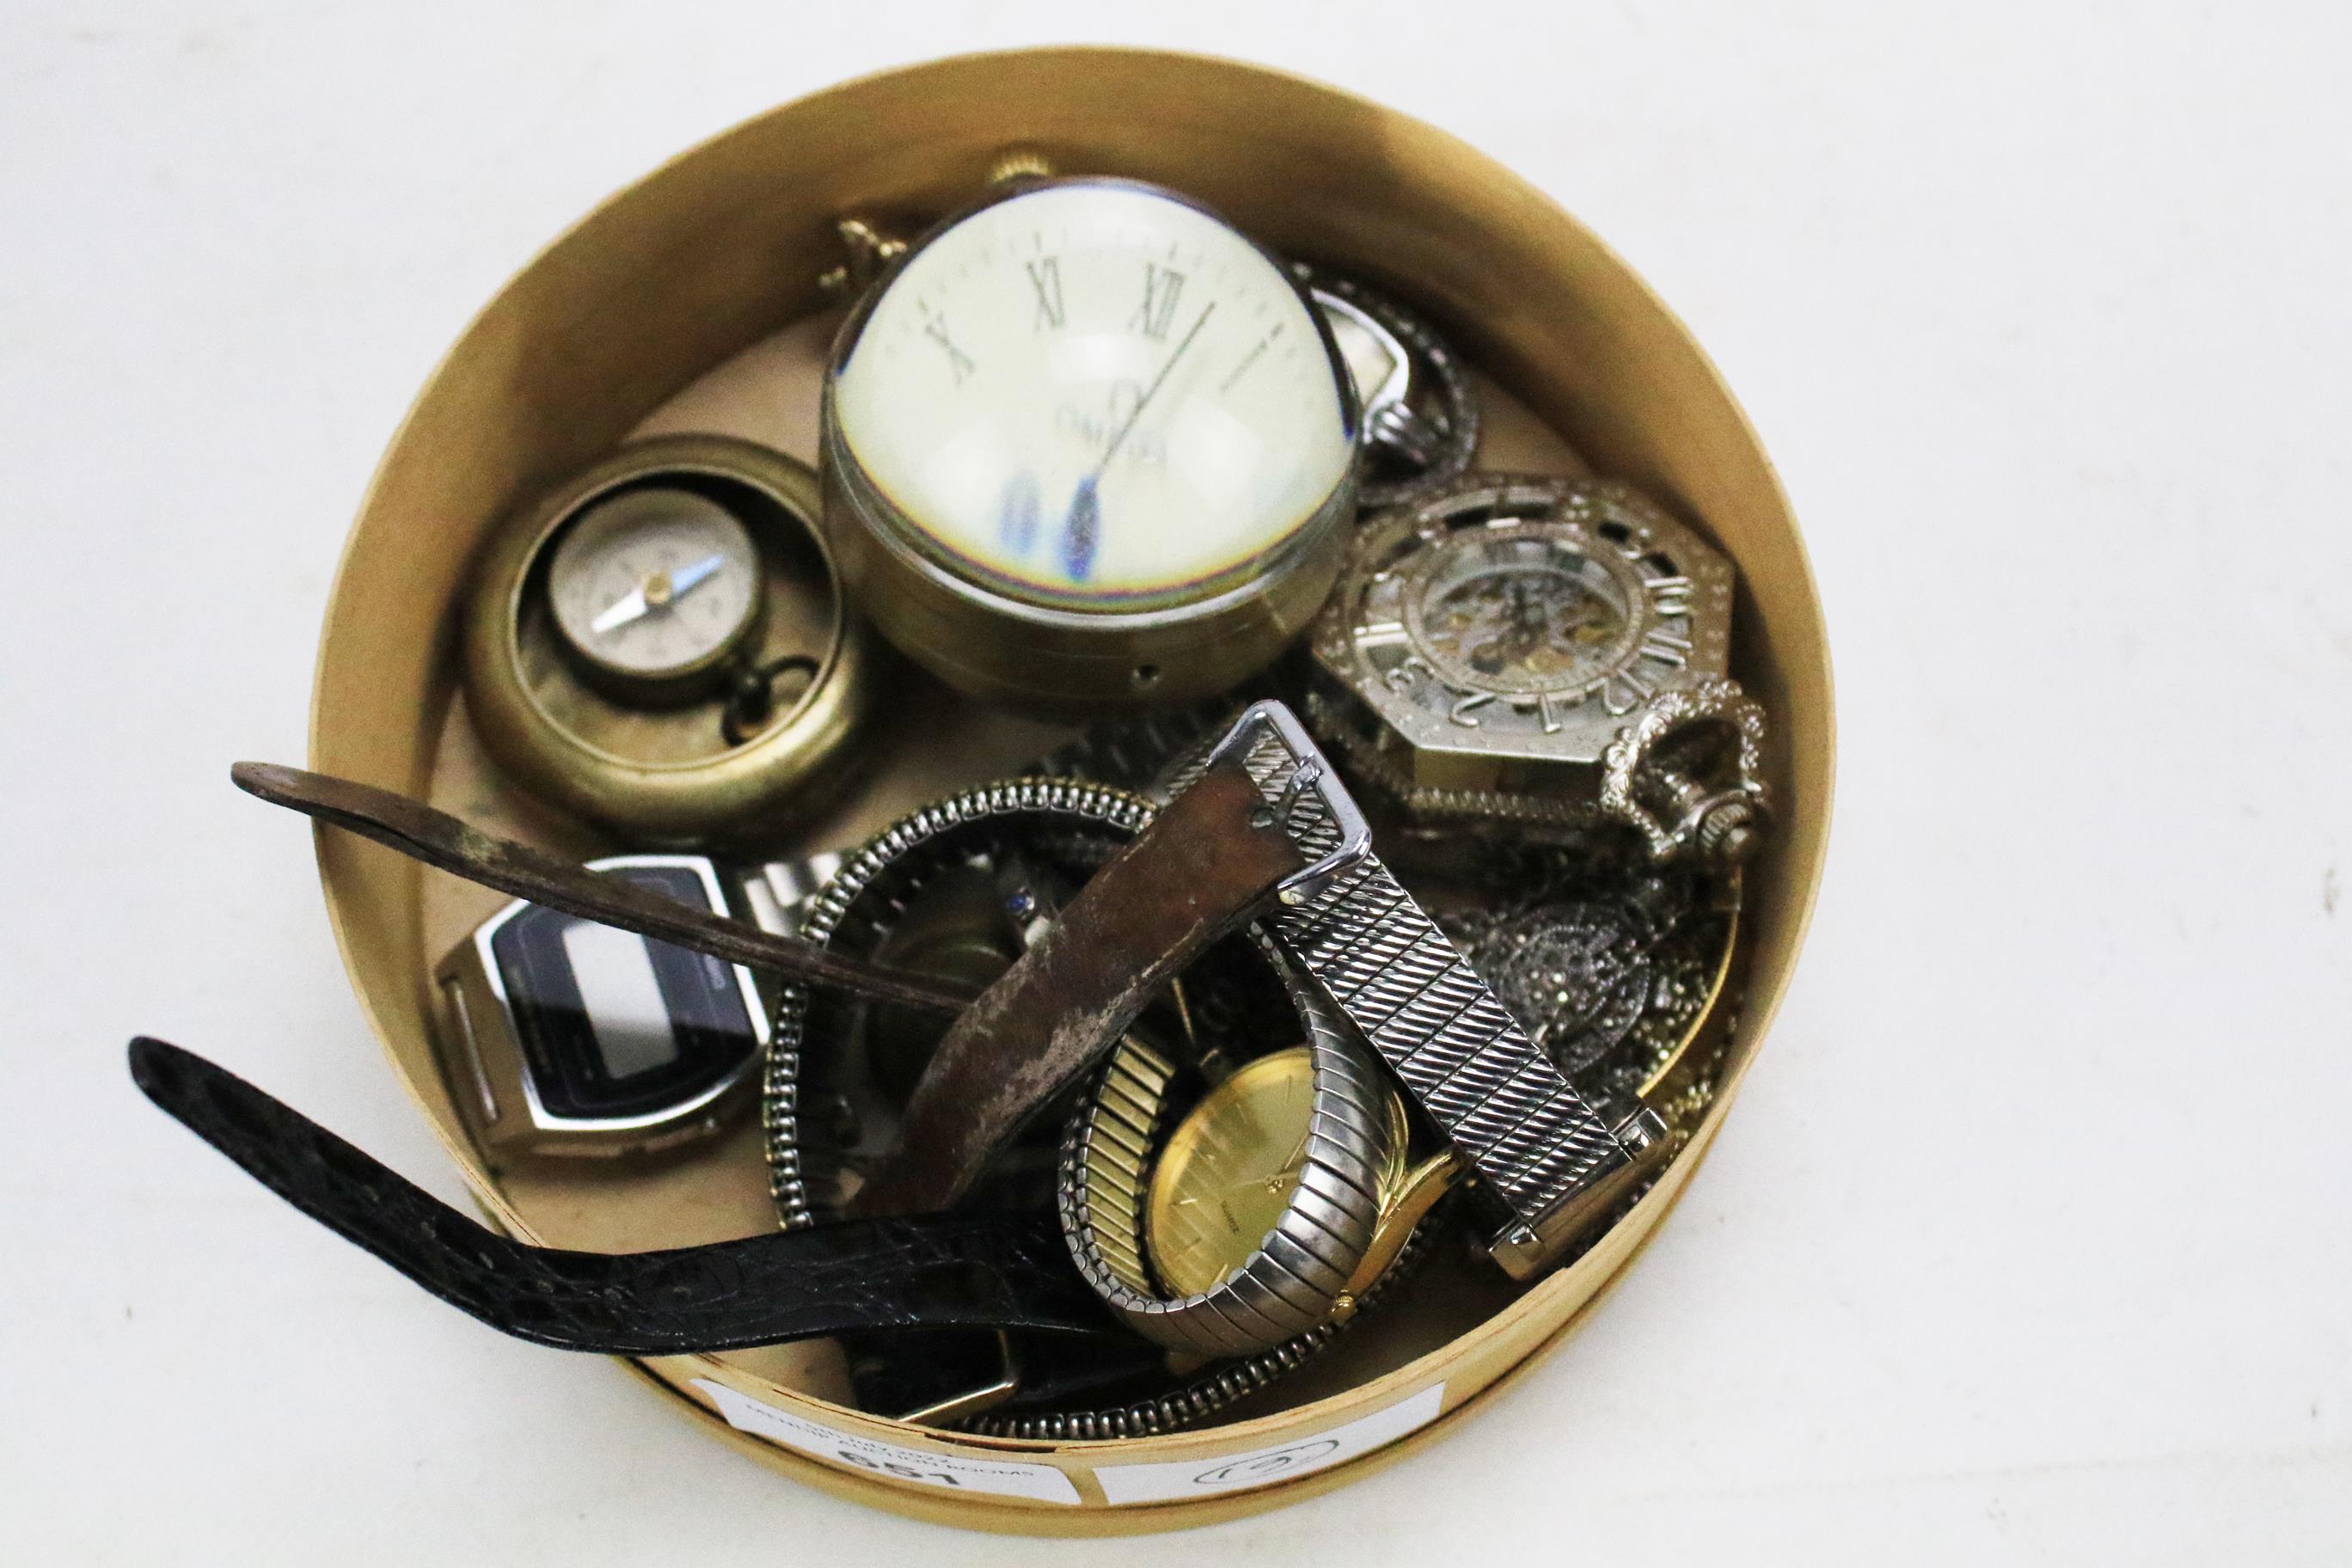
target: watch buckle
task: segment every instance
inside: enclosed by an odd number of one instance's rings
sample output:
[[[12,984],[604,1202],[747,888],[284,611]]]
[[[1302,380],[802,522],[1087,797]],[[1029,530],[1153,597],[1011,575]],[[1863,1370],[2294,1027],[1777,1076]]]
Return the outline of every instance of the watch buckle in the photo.
[[[1276,700],[1261,700],[1245,710],[1209,753],[1208,766],[1233,762],[1243,767],[1268,796],[1260,826],[1278,826],[1311,851],[1307,834],[1319,826],[1316,838],[1335,838],[1315,860],[1277,883],[1274,896],[1280,904],[1292,909],[1308,903],[1370,858],[1372,835],[1368,820],[1292,709]],[[1269,740],[1279,747],[1285,759],[1268,766],[1263,758],[1252,766],[1254,757]],[[1328,828],[1307,818],[1311,800],[1328,818]]]
[[[996,1381],[981,1384],[921,1407],[897,1414],[893,1418],[911,1425],[946,1426],[993,1410],[1010,1400],[1022,1386],[1022,1373],[1009,1332],[1001,1329],[993,1331],[1001,1372]]]

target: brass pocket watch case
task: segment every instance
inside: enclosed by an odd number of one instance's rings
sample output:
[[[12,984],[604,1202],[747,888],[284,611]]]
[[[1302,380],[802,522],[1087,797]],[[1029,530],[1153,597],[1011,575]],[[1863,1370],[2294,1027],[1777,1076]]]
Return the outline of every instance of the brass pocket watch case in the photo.
[[[1736,949],[1721,969],[1649,950],[1722,1004],[1693,1043],[1659,1042],[1672,1158],[1569,1262],[1521,1289],[1441,1246],[1412,1282],[1292,1375],[1237,1387],[1208,1425],[1039,1436],[920,1427],[856,1410],[840,1356],[820,1342],[632,1363],[673,1409],[798,1480],[874,1505],[957,1526],[1069,1535],[1170,1529],[1257,1511],[1355,1480],[1452,1430],[1563,1340],[1668,1214],[1711,1142],[1791,978],[1824,855],[1833,746],[1827,644],[1801,539],[1763,449],[1696,342],[1606,246],[1517,175],[1428,124],[1293,76],[1224,61],[1115,49],[1044,49],[944,60],[851,82],[772,110],[684,153],[598,207],[504,288],[433,374],[387,453],[355,523],[327,610],[314,695],[311,767],[438,802],[580,859],[614,847],[741,837],[777,855],[841,849],[957,791],[1005,778],[1067,734],[965,700],[905,662],[842,605],[815,472],[826,351],[843,318],[817,280],[841,263],[840,219],[878,214],[907,233],[969,204],[1011,152],[1031,149],[1054,169],[1181,191],[1276,256],[1308,260],[1411,307],[1458,353],[1480,396],[1479,468],[1610,476],[1696,527],[1737,571],[1722,667],[1771,718],[1772,831],[1742,870]],[[777,1226],[758,1128],[748,1121],[651,1162],[502,1161],[456,1106],[436,1049],[432,965],[493,911],[379,846],[328,832],[317,839],[325,899],[355,988],[393,1062],[497,1226],[522,1241],[596,1252],[644,1251],[744,1237]],[[819,679],[779,680],[776,710],[743,747],[710,743],[723,699],[667,665],[653,700],[585,678],[547,625],[526,626],[522,600],[469,596],[494,577],[520,594],[566,521],[611,490],[682,468],[706,474],[763,551],[783,539],[749,644],[819,659]],[[739,389],[664,419],[688,392],[725,383]],[[1671,832],[1672,801],[1647,806]]]

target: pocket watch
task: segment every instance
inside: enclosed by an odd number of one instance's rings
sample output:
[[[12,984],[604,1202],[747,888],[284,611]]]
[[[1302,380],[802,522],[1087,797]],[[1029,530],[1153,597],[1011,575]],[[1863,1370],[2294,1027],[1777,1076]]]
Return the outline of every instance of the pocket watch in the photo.
[[[846,599],[822,530],[815,473],[779,452],[740,439],[690,434],[632,443],[516,514],[492,538],[477,564],[463,634],[468,716],[491,758],[530,792],[636,842],[664,846],[775,837],[783,807],[830,769],[874,699],[880,651]]]
[[[1478,442],[1479,413],[1475,391],[1461,361],[1436,331],[1389,296],[1328,269],[1300,262],[1292,265],[1328,323],[1360,403],[1364,433],[1363,468],[1358,502],[1368,512],[1404,504],[1466,471]]]
[[[1029,179],[1001,185],[908,247],[852,308],[831,353],[820,416],[827,526],[851,587],[887,638],[954,686],[978,695],[1062,707],[1160,704],[1222,690],[1263,667],[1311,621],[1337,575],[1355,501],[1359,424],[1354,391],[1326,319],[1283,266],[1212,212],[1178,194],[1125,179]]]
[[[1643,829],[1654,852],[1665,858],[1687,850],[1730,863],[1753,848],[1763,811],[1761,713],[1725,676],[1735,575],[1728,560],[1640,492],[1622,484],[1485,474],[1468,476],[1365,526],[1313,642],[1318,675],[1309,716],[1349,762],[1416,816],[1579,823],[1611,816]]]

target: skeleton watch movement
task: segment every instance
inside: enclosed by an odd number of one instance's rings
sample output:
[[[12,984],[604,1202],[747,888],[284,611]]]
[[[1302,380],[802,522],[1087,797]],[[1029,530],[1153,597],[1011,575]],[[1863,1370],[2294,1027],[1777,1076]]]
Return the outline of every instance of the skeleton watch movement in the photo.
[[[1313,640],[1318,676],[1309,718],[1346,761],[1418,818],[1499,817],[1534,823],[1616,817],[1643,829],[1662,858],[1687,851],[1734,861],[1752,847],[1765,805],[1757,763],[1762,716],[1725,677],[1734,579],[1728,560],[1654,502],[1623,484],[1475,473],[1367,524]],[[1612,745],[1623,777],[1609,787]]]

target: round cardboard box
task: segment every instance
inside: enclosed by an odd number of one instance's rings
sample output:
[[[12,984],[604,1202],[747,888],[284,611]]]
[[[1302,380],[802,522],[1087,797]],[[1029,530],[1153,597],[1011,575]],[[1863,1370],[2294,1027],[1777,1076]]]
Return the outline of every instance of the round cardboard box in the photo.
[[[587,856],[608,846],[518,795],[484,763],[464,716],[455,634],[470,559],[498,521],[646,428],[726,428],[813,456],[814,364],[832,305],[817,279],[841,260],[840,216],[920,218],[955,206],[1012,153],[1165,184],[1196,195],[1273,247],[1392,287],[1439,321],[1514,416],[1605,473],[1639,483],[1706,529],[1740,568],[1732,669],[1772,713],[1776,831],[1748,876],[1741,939],[1746,993],[1713,1100],[1653,1190],[1579,1258],[1521,1293],[1475,1282],[1349,1337],[1321,1363],[1220,1425],[1157,1438],[1050,1444],[971,1437],[872,1418],[835,1402],[824,1346],[639,1363],[664,1396],[770,1464],[829,1490],[923,1518],[987,1529],[1087,1534],[1194,1525],[1269,1508],[1356,1479],[1447,1430],[1567,1334],[1667,1213],[1707,1145],[1790,977],[1824,855],[1833,731],[1825,632],[1799,533],[1758,440],[1696,343],[1635,276],[1592,236],[1512,174],[1433,127],[1325,87],[1234,62],[1149,52],[1060,48],[949,59],[849,83],[776,110],[694,149],[616,195],[550,247],[489,304],[433,374],[385,456],[352,532],[327,612],[314,697],[311,766],[412,794],[555,848]],[[672,1161],[497,1163],[467,1139],[433,1057],[432,962],[498,900],[348,835],[322,829],[317,846],[327,903],[357,994],[398,1072],[497,1224],[545,1244],[620,1251],[719,1239],[772,1225],[754,1127]],[[944,695],[913,695],[874,775],[803,831],[808,844],[835,847],[992,765],[1000,774],[1039,748],[1040,730],[1006,719],[953,748],[920,745],[925,727],[954,720]]]

